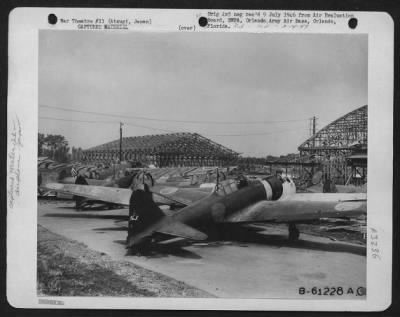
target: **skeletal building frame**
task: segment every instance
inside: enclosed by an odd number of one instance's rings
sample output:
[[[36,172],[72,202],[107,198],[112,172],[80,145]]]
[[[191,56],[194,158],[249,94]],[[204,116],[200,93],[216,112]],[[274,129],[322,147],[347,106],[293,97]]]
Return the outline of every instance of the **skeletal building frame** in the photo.
[[[134,137],[126,137],[122,138],[122,159],[127,161],[140,162],[148,164],[154,164],[159,167],[198,166],[222,166],[231,164],[237,161],[238,153],[230,149],[196,133],[174,133],[170,134],[151,135]],[[119,139],[111,142],[88,149],[83,152],[83,159],[85,162],[98,163],[104,163],[119,160]]]
[[[320,130],[301,144],[298,148],[301,156],[309,156],[312,161],[321,165],[325,175],[331,178],[338,183],[344,183],[355,182],[356,179],[361,179],[366,181],[367,175],[366,162],[367,158],[368,134],[368,106],[365,105],[346,114],[337,119]],[[352,160],[351,157],[355,153],[363,155],[364,159]]]

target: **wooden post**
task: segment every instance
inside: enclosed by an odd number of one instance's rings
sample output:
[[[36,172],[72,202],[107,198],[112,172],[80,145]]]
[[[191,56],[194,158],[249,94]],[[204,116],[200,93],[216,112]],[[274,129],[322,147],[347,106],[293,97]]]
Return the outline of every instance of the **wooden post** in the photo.
[[[119,150],[119,158],[121,164],[122,161],[122,128],[123,124],[124,123],[120,122],[120,135]]]

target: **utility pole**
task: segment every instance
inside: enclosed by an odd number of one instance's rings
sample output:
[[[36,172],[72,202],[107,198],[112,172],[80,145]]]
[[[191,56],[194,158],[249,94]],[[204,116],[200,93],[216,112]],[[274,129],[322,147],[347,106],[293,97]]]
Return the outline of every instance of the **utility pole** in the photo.
[[[314,115],[311,119],[310,117],[310,136],[312,136],[316,134],[316,123],[317,119]]]
[[[123,124],[124,123],[120,122],[120,135],[119,150],[119,160],[121,164],[122,161],[122,128]]]
[[[313,135],[317,134],[316,133],[316,119],[317,119],[314,115],[312,119],[313,121]]]
[[[317,119],[314,115],[311,119],[310,117],[310,135],[311,137],[315,135],[316,133],[316,121]],[[315,148],[315,138],[313,138],[312,141],[313,153],[315,154],[316,152],[314,148]],[[312,165],[311,170],[312,175],[314,175],[314,165]]]
[[[316,123],[317,119],[314,115],[311,119],[310,117],[310,135],[311,137],[315,135],[316,133]],[[312,146],[315,147],[315,139],[313,138],[312,142]]]

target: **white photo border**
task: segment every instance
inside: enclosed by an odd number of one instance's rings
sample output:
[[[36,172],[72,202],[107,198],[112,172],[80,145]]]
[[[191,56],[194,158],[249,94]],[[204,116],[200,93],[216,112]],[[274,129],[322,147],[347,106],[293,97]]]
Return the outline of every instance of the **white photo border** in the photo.
[[[20,308],[80,308],[103,309],[157,309],[214,310],[302,310],[335,311],[382,311],[391,305],[392,259],[392,195],[393,173],[393,85],[394,47],[394,22],[389,14],[382,12],[351,12],[359,21],[356,29],[349,29],[348,19],[338,19],[335,25],[326,24],[312,25],[307,28],[262,28],[252,24],[230,29],[211,29],[198,27],[198,17],[207,16],[208,10],[176,9],[110,9],[76,8],[16,8],[9,15],[9,64],[8,99],[7,216],[7,299],[12,306]],[[126,30],[109,30],[109,32],[188,32],[178,29],[180,25],[196,26],[194,32],[250,32],[368,34],[368,181],[367,276],[367,295],[365,300],[261,299],[229,299],[147,298],[75,297],[41,297],[41,304],[36,290],[37,224],[37,198],[36,194],[37,178],[38,85],[38,50],[39,30],[78,30],[74,23],[50,25],[47,18],[51,12],[60,17],[83,19],[109,18],[124,19],[131,17],[151,20],[151,24],[133,26]],[[378,236],[379,258],[371,244],[371,235]],[[18,168],[18,186],[14,173]],[[254,10],[268,13],[273,10]],[[84,32],[96,32],[96,30],[84,30]]]

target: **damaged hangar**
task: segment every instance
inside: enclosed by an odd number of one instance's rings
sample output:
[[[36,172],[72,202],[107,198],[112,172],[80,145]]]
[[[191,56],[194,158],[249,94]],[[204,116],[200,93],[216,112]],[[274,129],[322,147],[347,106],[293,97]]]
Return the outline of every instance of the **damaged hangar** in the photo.
[[[130,137],[123,137],[120,144],[120,139],[93,147],[83,151],[83,161],[93,163],[108,163],[119,160],[121,148],[121,157],[123,161],[138,162],[145,164],[153,164],[158,167],[185,166],[224,166],[229,165],[237,161],[238,153],[230,149],[196,133],[174,133],[168,134],[149,135]]]
[[[324,173],[328,175],[338,184],[347,184],[351,183],[359,185],[367,182],[367,159],[368,137],[368,106],[365,105],[350,112],[340,117],[323,128],[304,142],[299,147],[300,155],[321,166]]]

